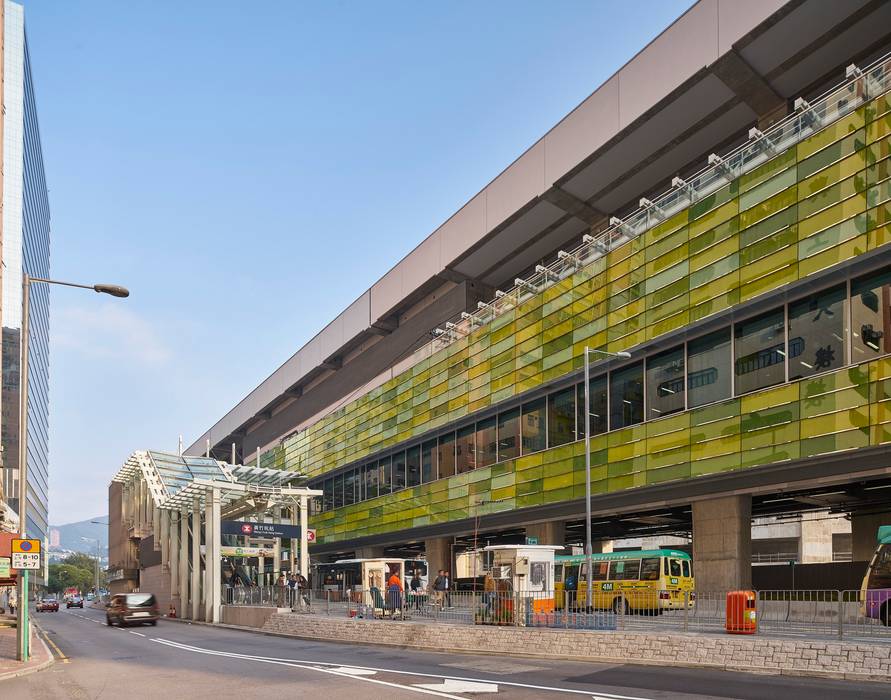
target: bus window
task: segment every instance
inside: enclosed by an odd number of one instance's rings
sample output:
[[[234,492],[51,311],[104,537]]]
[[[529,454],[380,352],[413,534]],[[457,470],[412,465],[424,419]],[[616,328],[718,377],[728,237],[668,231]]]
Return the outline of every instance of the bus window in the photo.
[[[566,591],[574,591],[578,589],[579,566],[575,565],[568,565],[565,570],[564,587]]]
[[[678,559],[670,559],[670,576],[675,577],[681,577],[681,565]]]
[[[867,589],[871,590],[880,589],[891,588],[891,547],[884,544],[876,554],[870,567],[869,576],[867,583]]]
[[[608,576],[608,570],[609,562],[605,561],[594,561],[593,564],[593,572],[592,581],[606,581]],[[587,572],[586,564],[582,569]]]
[[[641,560],[641,568],[640,579],[644,581],[655,581],[659,580],[660,574],[660,558],[645,558]]]
[[[664,565],[664,569],[663,572],[665,576],[669,576],[669,561],[666,557],[663,560]]]
[[[689,560],[682,560],[683,576],[686,577],[690,577],[691,575],[690,564]]]
[[[559,564],[555,564],[555,583],[563,583],[563,565],[558,563]]]
[[[626,560],[614,561],[611,563],[610,576],[610,580],[639,580],[641,559],[634,559],[632,560]]]

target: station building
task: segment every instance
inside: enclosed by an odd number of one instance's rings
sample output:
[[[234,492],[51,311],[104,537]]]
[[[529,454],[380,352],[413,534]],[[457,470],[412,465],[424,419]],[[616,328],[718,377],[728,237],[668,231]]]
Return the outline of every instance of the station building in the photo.
[[[849,518],[851,558],[860,563],[872,553],[877,525],[891,522],[891,2],[821,0],[700,0],[532,146],[195,441],[187,452],[303,473],[324,495],[315,501],[313,559],[378,555],[385,549],[425,554],[433,569],[450,568],[461,548],[531,536],[542,544],[582,544],[585,507],[585,432],[590,430],[593,527],[597,541],[670,534],[691,539],[699,589],[716,591],[751,585],[752,519],[820,512]],[[582,376],[585,348],[630,354],[628,359],[593,354],[587,421]]]

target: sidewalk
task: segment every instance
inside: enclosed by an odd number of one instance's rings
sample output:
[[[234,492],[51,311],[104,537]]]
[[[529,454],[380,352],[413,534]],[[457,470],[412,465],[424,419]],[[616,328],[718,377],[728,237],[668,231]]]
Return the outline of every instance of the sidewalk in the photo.
[[[46,645],[32,624],[31,647],[31,658],[26,664],[16,660],[16,629],[7,616],[0,616],[0,682],[8,678],[24,675],[42,670],[53,664],[54,660]]]

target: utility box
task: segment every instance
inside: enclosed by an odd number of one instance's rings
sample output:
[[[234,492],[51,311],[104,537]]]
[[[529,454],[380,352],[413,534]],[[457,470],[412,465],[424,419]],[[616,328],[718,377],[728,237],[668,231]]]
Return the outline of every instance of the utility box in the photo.
[[[728,633],[735,634],[755,634],[757,630],[756,596],[754,591],[732,591],[727,593],[725,628]]]

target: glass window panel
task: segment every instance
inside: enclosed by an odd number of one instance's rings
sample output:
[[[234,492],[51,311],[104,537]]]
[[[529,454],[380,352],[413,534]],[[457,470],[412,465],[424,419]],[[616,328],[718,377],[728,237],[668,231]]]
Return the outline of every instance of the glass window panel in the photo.
[[[520,408],[498,414],[498,462],[515,458],[520,455]]]
[[[421,448],[421,475],[422,483],[426,483],[437,479],[437,466],[436,462],[437,452],[437,443],[435,439],[424,443]]]
[[[365,495],[366,499],[376,498],[379,494],[379,478],[378,463],[375,461],[364,466],[365,474]]]
[[[685,410],[684,351],[683,345],[673,349],[653,356],[647,359],[646,368],[647,385],[646,389],[647,403],[647,418],[651,419]]]
[[[657,556],[652,558],[645,558],[641,560],[641,568],[640,579],[643,581],[658,581],[660,577],[660,560]]]
[[[406,453],[407,485],[409,487],[418,486],[421,482],[421,446],[415,446],[408,449]]]
[[[455,474],[455,433],[453,432],[439,438],[437,454],[438,466],[438,478],[445,478]]]
[[[794,380],[843,366],[844,362],[845,315],[844,306],[847,291],[840,286],[789,305],[789,379]]]
[[[735,325],[735,361],[736,393],[741,394],[781,383],[785,380],[785,342],[783,310],[781,309]]]
[[[546,445],[546,400],[542,398],[523,405],[521,426],[522,436],[522,454],[527,454],[545,449]]]
[[[395,491],[405,488],[406,484],[406,465],[405,452],[399,452],[393,456],[393,477],[392,490]]]
[[[379,485],[379,494],[382,495],[389,494],[392,489],[392,459],[389,456],[378,461]]]
[[[330,478],[325,480],[323,488],[323,508],[326,512],[333,508],[333,479]]]
[[[854,280],[851,285],[852,343],[852,362],[859,363],[891,352],[891,270],[886,270],[881,273]]]
[[[344,505],[344,479],[342,474],[334,478],[333,495],[333,506],[335,509],[340,508]]]
[[[589,422],[593,436],[607,431],[608,427],[607,375],[590,378],[590,401]],[[579,440],[585,437],[583,412],[584,400],[584,383],[577,385],[578,396],[577,401],[578,410],[577,427]]]
[[[641,566],[641,559],[631,559],[629,560],[621,560],[611,562],[610,571],[610,580],[638,580]]]
[[[496,421],[495,416],[477,423],[476,442],[476,447],[477,467],[483,467],[495,463],[497,456]]]
[[[575,398],[576,388],[573,386],[548,396],[548,446],[552,447],[568,443],[576,440],[576,417]]]
[[[344,474],[344,491],[343,500],[345,506],[355,504],[355,485],[356,479],[354,471],[350,471]]]
[[[638,363],[610,373],[610,429],[614,430],[642,422],[644,410],[643,405],[643,363]]]
[[[456,451],[456,473],[460,474],[475,469],[475,426],[472,424],[462,428],[457,431]]]
[[[699,406],[729,398],[731,394],[731,377],[730,368],[731,362],[730,329],[727,328],[689,342],[687,359],[688,371],[688,407]]]

